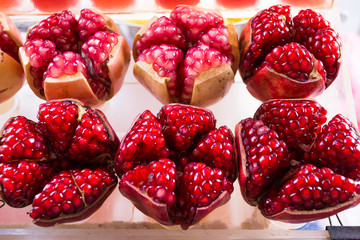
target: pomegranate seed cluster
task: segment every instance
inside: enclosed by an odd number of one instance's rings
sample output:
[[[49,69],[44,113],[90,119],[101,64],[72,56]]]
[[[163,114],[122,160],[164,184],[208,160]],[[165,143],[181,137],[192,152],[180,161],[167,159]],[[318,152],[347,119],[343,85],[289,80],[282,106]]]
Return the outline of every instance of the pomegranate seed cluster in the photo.
[[[87,218],[99,208],[115,187],[118,181],[114,171],[111,166],[120,142],[101,110],[93,109],[79,101],[74,99],[48,101],[40,104],[37,116],[38,122],[30,120],[23,116],[17,116],[9,119],[0,132],[0,198],[10,206],[17,208],[32,205],[29,215],[38,226],[51,226],[61,223],[77,221]]]
[[[217,101],[225,95],[234,80],[234,75],[238,66],[239,56],[237,35],[232,24],[225,25],[223,17],[213,12],[200,10],[189,6],[178,6],[171,12],[169,17],[163,16],[153,19],[139,31],[134,40],[133,47],[134,45],[133,53],[136,63],[134,67],[134,74],[137,79],[159,99],[162,103],[167,104],[173,102],[177,102],[200,106],[204,106],[209,105]],[[211,85],[214,87],[213,93],[206,96],[202,93],[208,91],[206,88]],[[153,84],[159,85],[159,81],[163,86],[161,91],[153,88]],[[202,82],[210,82],[205,84]]]
[[[242,30],[239,40],[239,46],[243,47],[240,53],[240,74],[243,80],[252,96],[264,102],[271,99],[313,98],[320,94],[331,85],[338,75],[341,61],[341,40],[338,33],[334,30],[328,21],[320,14],[310,9],[300,10],[296,16],[292,18],[290,6],[284,5],[275,5],[267,9],[262,10],[249,20]]]
[[[203,108],[180,104],[170,104],[162,107],[156,117],[148,109],[137,117],[128,133],[122,139],[115,161],[115,169],[120,179],[119,189],[122,194],[133,202],[136,207],[145,214],[165,225],[179,225],[184,229],[200,221],[214,209],[228,201],[233,190],[233,183],[237,177],[237,168],[235,142],[232,132],[224,125],[216,129],[216,121],[212,112]]]
[[[30,87],[38,97],[48,100],[71,98],[79,99],[93,106],[97,105],[110,99],[121,87],[125,73],[128,67],[130,59],[130,49],[128,44],[123,37],[118,34],[119,30],[114,22],[106,16],[100,14],[87,9],[82,9],[78,18],[69,10],[65,10],[61,12],[53,14],[34,25],[28,32],[25,43],[20,55],[22,64]]]
[[[270,219],[293,223],[302,223],[328,217],[348,208],[355,206],[360,202],[359,168],[360,164],[360,136],[348,119],[340,114],[336,115],[327,123],[327,111],[318,103],[313,100],[301,99],[293,99],[289,100],[271,100],[264,103],[258,108],[253,118],[244,119],[236,125],[235,134],[240,165],[239,182],[243,197],[250,205],[257,205],[263,215]]]

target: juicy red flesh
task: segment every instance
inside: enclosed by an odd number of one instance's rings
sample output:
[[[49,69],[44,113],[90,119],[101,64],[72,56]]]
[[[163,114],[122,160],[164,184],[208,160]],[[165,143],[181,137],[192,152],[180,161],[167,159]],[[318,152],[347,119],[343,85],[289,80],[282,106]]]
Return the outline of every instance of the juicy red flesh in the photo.
[[[214,168],[214,169],[201,162],[192,162],[187,165],[184,170],[178,183],[178,187],[176,192],[178,197],[177,204],[174,208],[176,210],[169,210],[176,213],[175,218],[179,216],[178,210],[185,220],[185,224],[191,225],[192,222],[198,208],[209,206],[214,201],[224,192],[233,193],[233,185],[228,179],[224,177],[223,173],[220,169]]]
[[[39,89],[43,95],[43,76],[49,64],[55,56],[56,56],[60,53],[56,49],[56,45],[50,40],[35,39],[26,41],[24,45],[24,49],[26,54],[29,58],[30,64],[30,70],[31,74],[34,78],[34,86]]]
[[[273,49],[266,57],[264,61],[259,68],[269,67],[273,69],[277,72],[284,74],[294,79],[298,79],[300,81],[307,81],[311,72],[312,72],[314,65],[312,54],[303,46],[297,43],[290,43],[283,46],[279,46]],[[255,75],[257,70],[255,69]]]
[[[321,126],[325,123],[327,119],[326,115],[327,111],[321,105],[314,101],[308,100],[272,100],[262,104],[256,112],[254,118],[257,119],[262,120],[266,126],[267,126],[278,134],[280,139],[286,142],[288,147],[297,151],[306,150],[310,147],[321,130]]]
[[[266,126],[264,124],[260,119],[256,121],[250,118],[248,118],[241,121],[241,144],[243,144],[246,155],[246,169],[244,169],[246,177],[245,182],[247,201],[252,204],[256,204],[258,198],[274,181],[282,172],[286,168],[290,165],[290,160],[288,150],[286,145],[281,139],[280,141],[277,133]]]
[[[185,151],[192,147],[198,137],[214,129],[216,122],[215,118],[211,112],[204,109],[191,107],[186,105],[167,105],[162,107],[160,111],[157,116],[161,125],[164,136],[168,141],[169,145],[176,150]]]
[[[187,43],[185,38],[180,28],[175,25],[168,17],[162,16],[157,20],[153,22],[149,28],[141,37],[136,43],[137,54],[139,55],[142,51],[151,47],[154,45],[161,45],[163,44],[172,45],[178,48],[183,49],[187,48]]]
[[[63,216],[68,216],[75,215],[85,210],[97,201],[105,191],[117,182],[116,178],[110,171],[103,168],[99,168],[94,170],[88,169],[63,171],[54,176],[51,181],[48,182],[40,193],[35,196],[32,206],[33,207],[29,214],[34,220],[42,220],[60,218]]]
[[[55,44],[57,49],[62,52],[69,51],[78,51],[78,40],[77,33],[78,23],[73,15],[70,11],[66,10],[59,13],[54,13],[49,17],[41,21],[36,25],[32,29],[29,33],[27,37],[28,40],[39,39],[45,40],[49,40]]]
[[[147,110],[142,113],[138,118],[136,122],[132,128],[127,134],[128,137],[123,140],[123,143],[119,149],[116,155],[115,168],[117,173],[124,173],[132,169],[136,166],[143,163],[147,163],[154,160],[164,157],[168,156],[168,151],[166,147],[165,139],[162,134],[162,128],[160,124],[155,117],[151,112]]]
[[[230,35],[228,27],[224,25],[224,21],[222,17],[216,13],[201,11],[188,6],[178,6],[170,13],[170,17],[161,17],[152,23],[148,28],[135,43],[136,50],[135,61],[143,61],[149,64],[152,64],[153,68],[160,77],[166,77],[170,78],[167,87],[170,96],[174,102],[186,103],[190,103],[192,97],[194,85],[200,74],[209,70],[218,68],[224,64],[232,65],[234,58],[229,40]]]
[[[320,166],[330,166],[333,171],[337,173],[353,179],[357,181],[360,179],[360,138],[352,123],[345,117],[339,114],[330,120],[328,124],[324,125],[321,132],[309,152],[304,156],[306,161],[313,163]]]
[[[344,203],[351,200],[360,193],[360,185],[353,182],[355,181],[335,173],[330,169],[325,167],[320,169],[311,164],[307,164],[302,166],[293,177],[286,181],[280,189],[276,189],[264,198],[263,202],[259,207],[264,215],[274,215],[286,210],[303,210],[312,211],[334,207],[339,204]],[[275,196],[270,195],[273,193]]]
[[[20,62],[18,53],[19,47],[16,43],[11,37],[9,33],[3,31],[3,25],[2,27],[0,23],[0,49],[8,54],[18,62]]]
[[[163,44],[161,45],[155,45],[148,48],[143,51],[138,57],[138,61],[143,61],[149,64],[152,64],[153,68],[158,74],[161,77],[165,77],[169,78],[167,86],[169,93],[172,97],[177,98],[178,96],[178,78],[177,74],[179,65],[183,58],[183,52],[178,48],[174,46],[170,45]]]
[[[50,140],[52,145],[58,152],[63,153],[68,151],[77,125],[78,114],[78,106],[70,102],[51,102],[49,103],[41,104],[37,116],[39,121],[38,125],[41,130]]]
[[[175,205],[175,186],[176,168],[175,163],[170,160],[165,158],[162,158],[157,161],[153,161],[146,165],[137,165],[134,169],[127,172],[120,178],[122,182],[126,181],[140,189],[140,191],[152,198],[157,202],[166,204],[169,206]]]
[[[146,214],[164,224],[169,225],[179,224],[184,230],[191,225],[196,223],[216,207],[226,202],[233,189],[233,184],[237,176],[236,152],[234,148],[234,138],[230,130],[225,125],[216,129],[213,113],[206,109],[180,104],[170,104],[162,107],[156,117],[148,110],[139,115],[130,130],[122,139],[115,161],[115,169],[121,180],[119,188],[122,193],[133,201],[138,208]],[[155,189],[159,189],[159,194]]]
[[[73,75],[77,73],[78,72],[82,73],[85,77],[88,75],[85,61],[79,54],[72,52],[68,51],[54,57],[50,63],[47,68],[47,70],[44,74],[44,78],[50,77],[53,78],[57,78],[63,75]]]
[[[339,68],[339,60],[341,56],[341,40],[337,32],[330,28],[326,28],[318,31],[313,35],[306,39],[305,45],[314,56],[322,62],[326,71],[328,80],[327,79],[326,86],[329,86],[335,79],[338,74]]]
[[[36,123],[22,116],[18,116],[10,119],[4,127],[2,132],[0,136],[0,162],[7,162],[16,160],[21,159],[31,159],[39,161],[48,160],[49,156],[49,149],[46,140],[45,136],[37,129]]]
[[[0,186],[2,198],[8,204],[12,207],[24,207],[31,204],[35,195],[39,193],[42,189],[46,183],[52,176],[54,173],[52,167],[47,163],[41,163],[34,161],[23,160],[16,162],[8,163],[0,162]]]
[[[79,37],[84,43],[87,40],[97,32],[100,31],[106,31],[107,29],[106,25],[106,21],[103,16],[99,15],[88,9],[82,9],[80,13],[80,16],[78,21]]]
[[[56,13],[38,23],[29,33],[24,47],[26,55],[29,57],[31,67],[30,72],[34,79],[34,87],[40,90],[40,94],[44,96],[43,82],[47,77],[60,78],[64,75],[72,75],[78,72],[82,73],[88,82],[95,95],[101,100],[108,98],[110,89],[111,82],[107,66],[109,60],[111,51],[118,42],[118,34],[107,29],[106,22],[103,16],[95,13],[88,9],[82,9],[79,19],[76,19],[70,11],[64,11],[60,13]]]

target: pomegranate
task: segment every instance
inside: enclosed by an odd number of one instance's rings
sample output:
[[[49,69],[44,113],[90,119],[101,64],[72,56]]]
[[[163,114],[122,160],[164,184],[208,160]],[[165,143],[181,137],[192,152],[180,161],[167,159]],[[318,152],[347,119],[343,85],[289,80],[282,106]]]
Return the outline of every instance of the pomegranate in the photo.
[[[0,51],[1,55],[0,68],[0,103],[4,102],[12,97],[19,91],[22,86],[24,82],[24,72],[21,65],[18,55],[19,48],[22,46],[22,42],[19,30],[8,16],[3,13],[0,13]]]
[[[89,216],[98,209],[118,183],[115,173],[111,167],[117,150],[119,146],[119,140],[102,112],[74,99],[56,100],[43,103],[39,106],[37,123],[23,116],[18,116],[10,118],[3,127],[0,134],[0,197],[10,206],[18,208],[32,204],[33,208],[30,212],[30,216],[38,226],[50,226],[60,223],[80,220]]]
[[[240,121],[235,127],[235,137],[240,167],[239,180],[241,191],[244,199],[250,204],[258,207],[263,215],[270,219],[293,223],[300,223],[328,217],[341,211],[357,205],[360,201],[360,186],[359,182],[360,162],[360,137],[347,118],[339,114],[335,116],[325,125],[327,112],[322,106],[313,100],[301,99],[285,99],[281,100],[275,99],[263,103],[257,110],[254,118],[248,118]]]
[[[53,14],[32,27],[27,31],[27,39],[24,45],[20,50],[21,61],[30,87],[38,97],[48,100],[71,98],[79,99],[93,106],[99,105],[112,98],[120,89],[123,83],[125,74],[129,65],[130,57],[130,48],[124,37],[119,35],[119,31],[115,23],[109,18],[100,14],[87,9],[82,9],[78,19],[68,10]]]
[[[240,65],[239,72],[250,93],[256,98],[262,101],[273,99],[310,98],[316,97],[329,87],[336,78],[340,69],[341,57],[341,40],[338,33],[333,29],[328,21],[321,15],[310,9],[302,10],[292,19],[290,6],[284,5],[276,5],[259,12],[246,23],[242,31],[239,40],[240,50]]]
[[[236,151],[232,132],[226,126],[216,127],[216,121],[212,112],[203,108],[180,104],[169,104],[162,107],[156,117],[148,109],[136,118],[131,128],[121,141],[115,160],[115,169],[120,180],[119,189],[122,194],[133,202],[136,207],[145,214],[165,225],[180,225],[184,230],[197,223],[206,216],[214,209],[224,204],[228,201],[233,190],[233,183],[237,177]]]
[[[195,105],[204,107],[215,103],[225,96],[234,81],[234,77],[239,63],[239,53],[237,35],[233,25],[225,23],[223,18],[217,13],[187,6],[178,6],[171,12],[169,17],[163,16],[153,18],[139,30],[134,39],[133,46],[133,54],[135,61],[133,72],[138,81],[148,89],[161,103],[166,104],[173,102]]]

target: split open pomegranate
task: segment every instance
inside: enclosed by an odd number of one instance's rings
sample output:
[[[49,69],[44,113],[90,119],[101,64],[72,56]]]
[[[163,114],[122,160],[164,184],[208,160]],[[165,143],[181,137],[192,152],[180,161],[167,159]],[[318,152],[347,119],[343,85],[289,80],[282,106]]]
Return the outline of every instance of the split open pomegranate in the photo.
[[[38,97],[48,100],[71,98],[79,99],[93,106],[101,104],[110,99],[119,91],[123,83],[125,74],[129,65],[130,57],[130,48],[124,37],[120,36],[119,31],[115,23],[108,17],[92,11],[88,9],[82,9],[78,19],[68,10],[53,14],[32,27],[27,31],[27,39],[23,48],[20,49],[20,56],[27,80],[31,88]]]
[[[115,161],[115,168],[120,180],[119,188],[121,193],[133,202],[136,207],[145,214],[165,225],[180,225],[184,229],[199,222],[214,209],[224,204],[228,201],[233,190],[233,183],[237,177],[237,165],[233,134],[226,126],[216,127],[216,120],[211,111],[202,108],[179,104],[170,104],[162,107],[156,117],[148,109],[136,118],[131,128],[122,140]]]
[[[19,30],[17,28],[11,19],[6,15],[4,13],[0,13],[0,60],[0,103],[4,102],[12,97],[19,91],[22,86],[24,82],[24,72],[21,65],[18,55],[19,48],[22,46],[22,42]]]
[[[328,21],[320,14],[310,9],[302,10],[292,19],[290,6],[280,5],[276,5],[259,12],[246,23],[241,33],[239,41],[240,47],[240,65],[239,72],[250,93],[256,98],[262,101],[271,99],[292,98],[313,98],[320,94],[331,85],[338,75],[341,61],[341,41],[338,33],[333,29]]]
[[[331,216],[341,211],[357,205],[360,201],[360,137],[350,121],[345,117],[339,114],[335,116],[326,124],[326,110],[319,104],[313,100],[297,99],[271,100],[264,103],[258,108],[254,118],[248,118],[241,121],[236,125],[235,135],[240,165],[239,181],[243,198],[250,204],[258,207],[263,215],[270,219],[293,223],[299,223],[311,221]]]
[[[117,177],[111,167],[117,150],[119,146],[119,140],[102,112],[74,99],[48,101],[40,105],[36,122],[22,116],[11,117],[3,127],[0,134],[0,196],[9,206],[17,208],[32,205],[32,209],[29,213],[30,217],[34,219],[34,223],[41,226],[52,226],[56,224],[81,220],[88,217],[97,210],[117,185]]]
[[[164,104],[176,102],[200,106],[207,106],[215,103],[226,95],[234,81],[234,76],[238,68],[239,60],[239,51],[236,31],[232,24],[226,24],[221,16],[214,12],[197,9],[189,6],[178,6],[171,12],[169,17],[163,16],[153,18],[138,31],[133,43],[133,55],[136,62],[133,71],[135,76],[141,84],[145,86],[158,100]]]

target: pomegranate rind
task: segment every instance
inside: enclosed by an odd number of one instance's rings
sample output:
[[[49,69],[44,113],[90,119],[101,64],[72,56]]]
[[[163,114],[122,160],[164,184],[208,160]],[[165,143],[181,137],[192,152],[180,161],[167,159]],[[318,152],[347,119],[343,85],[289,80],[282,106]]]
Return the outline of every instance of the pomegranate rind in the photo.
[[[291,210],[287,209],[283,211],[273,215],[268,215],[260,209],[263,216],[269,219],[274,220],[295,224],[298,223],[303,223],[317,220],[329,217],[349,208],[354,207],[360,203],[360,195],[355,193],[354,192],[354,197],[352,200],[342,203],[335,205],[335,206],[317,210],[302,210],[304,211],[296,210]]]
[[[240,56],[239,45],[238,36],[234,25],[229,23],[225,24],[229,32],[229,34],[228,41],[231,46],[232,51],[231,54],[233,57],[231,66],[234,74],[235,75],[238,69],[240,62]]]
[[[145,193],[141,192],[138,188],[126,181],[119,182],[119,189],[122,195],[129,199],[134,205],[138,209],[143,213],[148,216],[154,219],[163,225],[170,226],[174,225],[168,213],[167,205],[163,203],[158,203],[153,200]]]
[[[56,218],[52,219],[48,219],[42,218],[34,219],[33,223],[38,226],[45,227],[51,227],[60,224],[74,222],[84,220],[91,216],[92,214],[100,208],[113,191],[117,185],[117,178],[114,177],[114,181],[113,184],[105,188],[101,195],[100,195],[96,201],[89,205],[86,205],[81,211],[74,214],[67,215],[63,214]]]
[[[252,33],[251,26],[251,20],[250,20],[246,22],[240,34],[239,41],[240,56],[239,65],[239,73],[245,84],[247,84],[247,77],[251,75],[252,73],[249,71],[245,71],[244,67],[243,62],[248,51],[251,45],[251,38]]]
[[[255,206],[257,205],[257,202],[250,201],[247,197],[247,192],[246,183],[249,176],[246,166],[247,158],[245,148],[242,142],[241,133],[242,129],[242,125],[240,122],[236,124],[235,129],[235,139],[237,152],[238,160],[239,174],[238,178],[240,187],[240,190],[244,200],[250,205]]]
[[[196,210],[194,217],[190,223],[184,223],[184,221],[181,225],[181,228],[184,230],[188,229],[190,225],[194,225],[198,223],[203,219],[210,213],[217,208],[225,204],[229,201],[231,197],[229,192],[227,191],[223,191],[218,197],[218,198],[209,205],[204,207],[198,207]]]
[[[0,103],[4,102],[12,97],[20,90],[23,85],[24,81],[24,72],[20,63],[18,62],[4,51],[0,50],[0,74],[1,72],[0,81]],[[11,38],[16,44],[19,48],[23,45],[20,33],[18,29],[11,19],[4,13],[0,12],[0,23],[3,28],[3,32],[8,33]]]
[[[228,64],[224,63],[220,67],[216,68],[212,68],[207,71],[202,72],[197,78],[195,78],[192,96],[190,101],[190,105],[193,105],[203,107],[209,106],[217,102],[223,98],[229,91],[231,87],[234,82],[234,74],[231,68]]]
[[[170,80],[169,78],[165,77],[160,77],[157,73],[153,68],[152,65],[147,63],[143,61],[136,61],[133,68],[133,73],[135,77],[139,82],[142,85],[158,100],[163,104],[169,104],[167,103],[178,102],[170,96],[167,86],[167,84]]]
[[[118,43],[114,47],[110,53],[109,58],[107,65],[109,72],[109,77],[112,82],[110,86],[110,90],[108,98],[105,99],[105,101],[110,100],[121,88],[124,82],[124,79],[130,64],[130,60],[131,58],[130,53],[130,49],[129,45],[124,37],[119,35],[118,38]]]
[[[310,75],[309,80],[304,82],[299,81],[291,78],[283,74],[278,73],[269,67],[265,67],[260,70],[255,74],[247,79],[247,88],[251,95],[261,101],[266,101],[272,99],[280,99],[303,98],[313,98],[321,94],[325,89],[325,80],[317,71],[317,63],[315,63],[314,69]]]
[[[73,75],[64,75],[59,78],[54,78],[48,77],[43,81],[45,98],[48,101],[59,99],[65,99],[71,97],[76,99],[80,99],[85,102],[93,106],[99,105],[99,100],[92,90],[88,82],[85,77],[82,73],[79,72]]]
[[[11,56],[0,50],[0,103],[1,103],[9,99],[15,95],[22,87],[24,82],[24,72],[22,67],[20,63],[18,62],[13,58]]]

